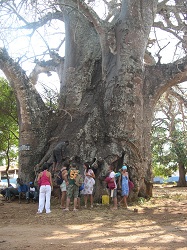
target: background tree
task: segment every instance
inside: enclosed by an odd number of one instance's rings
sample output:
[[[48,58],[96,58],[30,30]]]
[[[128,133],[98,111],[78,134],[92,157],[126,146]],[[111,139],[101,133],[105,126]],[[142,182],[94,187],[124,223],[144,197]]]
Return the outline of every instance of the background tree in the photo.
[[[0,50],[0,67],[6,76],[14,91],[17,99],[19,112],[20,142],[19,166],[22,178],[28,181],[33,173],[33,168],[37,163],[41,164],[46,160],[51,162],[51,153],[54,147],[59,141],[69,139],[71,156],[79,156],[82,162],[91,160],[95,157],[99,159],[95,165],[96,177],[96,198],[100,198],[102,187],[102,176],[109,164],[113,163],[118,170],[124,163],[128,164],[130,175],[136,185],[133,193],[134,199],[139,195],[151,195],[152,185],[151,152],[150,144],[151,136],[151,128],[155,104],[161,95],[170,87],[186,80],[186,57],[178,59],[178,53],[185,50],[186,12],[185,1],[129,0],[94,1],[72,0],[37,1],[25,0],[10,1],[0,1],[1,23],[1,39],[5,48]],[[35,85],[41,72],[49,73],[53,71],[58,75],[60,87],[58,110],[52,112],[50,108],[46,106],[36,89]],[[174,63],[162,64],[163,51],[167,44],[162,45],[157,37],[150,35],[153,27],[153,34],[158,28],[171,33],[178,41]],[[28,63],[29,59],[35,65],[32,71],[25,71],[24,61]],[[157,47],[157,57],[155,61],[148,48],[153,45]],[[99,12],[104,5],[104,13]],[[31,46],[25,50],[26,43]],[[18,44],[18,51],[15,48],[14,44]],[[65,57],[62,52],[65,48]],[[65,40],[65,46],[61,46]]]
[[[186,139],[187,141],[186,132],[186,120],[187,116],[186,109],[186,89],[181,87],[177,87],[168,90],[162,97],[157,104],[156,108],[155,117],[153,124],[153,138],[152,142],[153,156],[153,166],[157,174],[168,176],[177,170],[179,170],[179,179],[178,186],[186,186],[186,177],[185,179],[186,172],[187,156]]]
[[[17,160],[18,154],[18,138],[19,140],[18,133],[18,119],[16,103],[16,99],[12,90],[8,83],[5,79],[1,78],[0,79],[0,132],[0,142],[1,140],[0,149],[0,158],[2,162],[5,161],[7,167],[6,168],[7,179],[9,183],[8,171],[10,166],[12,162]]]

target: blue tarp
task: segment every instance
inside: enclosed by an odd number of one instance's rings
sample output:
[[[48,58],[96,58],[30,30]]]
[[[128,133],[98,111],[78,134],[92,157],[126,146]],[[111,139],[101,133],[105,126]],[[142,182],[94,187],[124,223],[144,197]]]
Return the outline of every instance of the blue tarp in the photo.
[[[161,184],[165,182],[169,183],[172,182],[178,182],[179,178],[179,176],[172,176],[167,178],[159,177],[154,177],[153,180],[154,183],[161,183]],[[187,180],[187,175],[186,177],[186,182]]]

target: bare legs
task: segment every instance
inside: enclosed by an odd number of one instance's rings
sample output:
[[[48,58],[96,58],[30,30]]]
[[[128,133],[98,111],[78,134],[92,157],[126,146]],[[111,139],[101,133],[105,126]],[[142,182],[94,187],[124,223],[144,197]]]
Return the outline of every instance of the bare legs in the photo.
[[[66,209],[64,210],[69,210],[70,200],[70,199],[71,198],[67,197],[66,205]],[[79,198],[74,198],[74,211],[77,210],[77,199]]]
[[[74,210],[77,210],[77,199],[79,198],[74,198]]]
[[[87,205],[88,195],[84,195],[85,208],[87,208]]]
[[[123,196],[120,202],[119,201],[120,206],[123,201],[125,208],[127,208],[128,207],[127,202],[127,197],[129,196]]]
[[[80,209],[81,207],[80,201],[80,197],[78,197],[77,200],[77,208]]]
[[[66,191],[62,191],[61,200],[61,207],[64,208],[65,208],[66,195]]]
[[[87,205],[88,197],[90,197],[90,204],[92,208],[93,206],[93,195],[91,194],[88,194],[84,195],[85,206],[87,209]]]
[[[117,209],[117,197],[114,197],[113,199],[114,209]]]

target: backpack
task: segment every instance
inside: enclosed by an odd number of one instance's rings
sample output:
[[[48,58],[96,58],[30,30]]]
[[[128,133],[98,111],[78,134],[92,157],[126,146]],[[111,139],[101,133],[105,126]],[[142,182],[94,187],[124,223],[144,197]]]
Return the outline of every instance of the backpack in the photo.
[[[109,177],[106,177],[104,181],[107,183],[108,188],[112,190],[113,188],[114,190],[116,186],[114,182],[115,181],[110,181],[113,179]]]
[[[62,174],[62,170],[60,170],[57,175],[56,178],[56,183],[57,185],[61,185],[63,181]]]

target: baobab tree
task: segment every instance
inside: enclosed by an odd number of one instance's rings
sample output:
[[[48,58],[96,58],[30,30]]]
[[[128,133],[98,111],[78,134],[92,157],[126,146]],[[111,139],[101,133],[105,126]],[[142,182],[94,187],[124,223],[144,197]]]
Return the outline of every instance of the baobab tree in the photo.
[[[135,199],[139,195],[151,195],[152,188],[151,151],[150,145],[151,133],[151,127],[155,105],[160,96],[170,87],[186,80],[187,74],[185,51],[186,47],[186,1],[152,0],[116,0],[106,1],[60,0],[48,1],[18,0],[16,1],[0,1],[1,25],[1,39],[4,45],[0,52],[0,68],[4,73],[16,95],[19,115],[20,136],[19,159],[20,175],[27,181],[32,177],[34,165],[47,161],[51,161],[51,153],[55,145],[62,140],[69,140],[71,156],[79,156],[82,162],[98,158],[95,168],[97,168],[96,197],[99,197],[99,191],[102,184],[100,176],[112,162],[118,170],[123,164],[128,164],[130,175],[135,184],[133,195]],[[43,72],[49,73],[53,71],[57,73],[60,85],[58,108],[55,112],[47,107],[35,87],[39,75]],[[162,54],[163,48],[156,39],[151,39],[150,34],[152,27],[168,32],[178,40],[178,45],[183,51],[184,57],[167,64],[162,64]],[[31,46],[27,51],[23,49],[19,52],[19,58],[17,58],[13,48],[8,49],[13,40],[15,44],[17,35],[28,36],[31,42],[36,34],[38,40],[32,49],[37,49],[40,55],[32,59],[33,71],[29,72],[24,69],[24,60],[28,62],[31,51]],[[154,43],[159,44],[155,60],[147,49]],[[105,15],[98,14],[95,8],[98,3],[105,5]],[[61,54],[61,48],[65,38],[65,55]],[[50,46],[51,40],[55,45],[58,40],[56,48]],[[50,43],[46,35],[50,31]],[[39,38],[45,44],[42,48]],[[44,26],[44,33],[40,32]],[[175,49],[176,55],[179,50]]]

